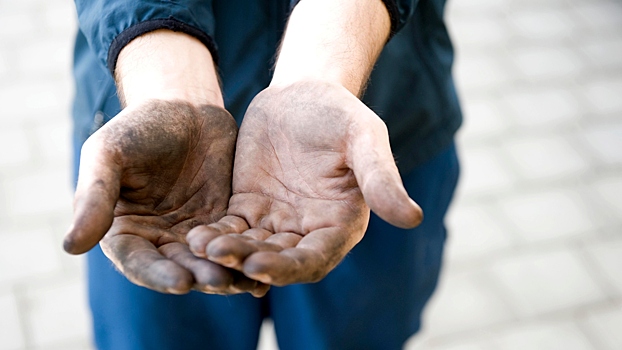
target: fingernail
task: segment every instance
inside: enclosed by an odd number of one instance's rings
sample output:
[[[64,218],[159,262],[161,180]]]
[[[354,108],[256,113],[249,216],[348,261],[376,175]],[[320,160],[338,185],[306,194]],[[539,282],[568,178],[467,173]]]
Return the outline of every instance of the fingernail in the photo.
[[[185,291],[181,291],[177,289],[173,288],[167,288],[166,291],[167,293],[172,294],[179,295],[187,293]]]
[[[257,274],[247,275],[251,278],[261,282],[265,284],[270,284],[272,283],[272,279],[270,275],[263,273],[255,273]]]

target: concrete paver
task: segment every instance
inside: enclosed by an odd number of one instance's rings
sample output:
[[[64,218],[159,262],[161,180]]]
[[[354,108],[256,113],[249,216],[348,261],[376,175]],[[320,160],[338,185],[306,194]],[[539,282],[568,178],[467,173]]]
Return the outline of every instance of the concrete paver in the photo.
[[[518,91],[506,94],[502,98],[503,103],[508,107],[509,114],[512,118],[513,123],[524,128],[556,127],[577,119],[581,113],[580,106],[572,92],[554,87],[545,87],[535,86],[524,91]],[[499,118],[504,118],[504,115],[499,113],[494,117]],[[485,100],[490,103],[489,99]],[[552,136],[548,134],[545,136]]]
[[[23,349],[25,343],[21,328],[19,311],[17,303],[13,294],[9,292],[0,294],[0,320],[0,350],[14,350]]]
[[[523,350],[527,349],[534,350],[589,350],[593,348],[589,340],[580,330],[577,325],[571,322],[565,321],[564,322],[548,323],[536,323],[518,327],[514,327],[507,331],[502,333],[490,342],[493,349],[516,350]]]
[[[609,350],[619,350],[622,343],[622,332],[619,331],[622,329],[622,303],[614,307],[591,314],[584,322],[588,328],[588,332],[596,339],[596,343],[600,349]]]
[[[620,270],[622,263],[622,237],[620,237],[616,240],[599,242],[587,247],[589,254],[596,264],[600,272],[604,275],[604,279],[616,288],[617,294],[622,293],[622,274]]]
[[[516,313],[524,317],[540,315],[584,306],[606,300],[606,296],[575,254],[569,249],[556,249],[533,252],[529,252],[511,257],[495,263],[492,268],[493,274],[503,288],[504,295],[510,302]]]
[[[90,317],[87,312],[87,304],[84,293],[85,286],[83,281],[78,280],[67,283],[48,285],[31,285],[26,292],[26,297],[29,307],[25,316],[28,322],[31,345],[37,348],[45,349],[55,346],[75,343],[81,341],[85,347],[90,343],[89,337],[91,328]]]
[[[562,136],[540,135],[538,136],[528,136],[523,138],[510,140],[504,144],[504,148],[507,152],[511,160],[516,164],[519,175],[526,180],[547,180],[570,176],[579,175],[589,169],[589,164]]]
[[[448,228],[452,235],[452,244],[448,246],[447,258],[463,262],[472,259],[477,259],[506,249],[516,244],[516,236],[506,230],[507,224],[491,213],[491,209],[483,205],[462,205],[459,210],[453,210],[447,222]]]
[[[575,235],[588,233],[594,225],[587,214],[587,210],[580,196],[573,192],[565,190],[550,190],[531,193],[523,193],[503,198],[499,204],[505,215],[515,226],[522,238],[529,242],[538,241],[562,237],[571,237]]]

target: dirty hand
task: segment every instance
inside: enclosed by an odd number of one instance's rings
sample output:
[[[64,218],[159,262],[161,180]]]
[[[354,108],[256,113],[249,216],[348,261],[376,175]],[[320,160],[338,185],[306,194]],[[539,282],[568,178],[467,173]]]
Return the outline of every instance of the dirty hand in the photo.
[[[64,246],[66,251],[75,254],[85,253],[99,242],[105,254],[130,281],[160,292],[180,294],[195,289],[209,293],[229,294],[248,291],[257,296],[265,295],[269,286],[245,277],[242,273],[196,257],[191,253],[186,242],[186,233],[195,226],[213,223],[224,216],[231,191],[231,172],[237,127],[231,115],[222,108],[209,105],[195,106],[185,102],[150,100],[127,108],[88,139],[82,149],[79,177],[74,203],[73,223],[65,239]]]
[[[370,209],[391,224],[406,228],[417,226],[422,219],[421,209],[408,195],[403,186],[390,149],[387,130],[383,121],[345,88],[336,84],[309,81],[282,87],[270,87],[256,96],[245,115],[238,138],[233,173],[233,192],[226,215],[216,223],[196,227],[189,232],[187,239],[191,250],[195,255],[242,272],[250,278],[268,284],[281,285],[318,281],[331,271],[362,238],[367,227]]]

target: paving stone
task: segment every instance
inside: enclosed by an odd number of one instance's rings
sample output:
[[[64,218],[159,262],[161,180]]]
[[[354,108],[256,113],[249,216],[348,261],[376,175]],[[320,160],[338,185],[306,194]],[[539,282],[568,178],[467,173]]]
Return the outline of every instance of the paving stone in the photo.
[[[598,339],[598,342],[604,346],[603,350],[618,350],[622,348],[622,303],[618,303],[618,305],[614,307],[598,312],[593,313],[582,322],[586,325],[591,333]]]
[[[487,99],[474,100],[472,99],[465,102],[462,107],[463,108],[464,118],[461,135],[468,139],[479,140],[480,138],[498,134],[504,131],[507,127],[507,118],[498,108],[494,103]]]
[[[585,92],[587,97],[592,104],[592,109],[597,112],[605,114],[612,113],[618,113],[622,112],[622,92],[622,77],[618,78],[614,77],[590,82],[585,88]]]
[[[537,10],[549,10],[552,8],[562,8],[566,6],[568,1],[572,0],[549,0],[545,1],[537,0],[501,0],[506,2],[510,6],[512,10],[524,9]]]
[[[568,37],[572,37],[575,27],[573,19],[569,18],[568,14],[556,7],[547,9],[535,8],[529,10],[515,11],[509,17],[510,21],[514,26],[517,33],[526,39],[533,41],[543,40],[562,39]]]
[[[474,13],[478,14],[487,13],[500,13],[507,12],[509,8],[509,2],[501,0],[474,0],[470,1],[455,1],[447,2],[451,13],[458,15],[466,14],[470,15]]]
[[[622,66],[622,60],[619,58],[622,57],[622,37],[618,37],[614,38],[597,38],[595,41],[592,37],[588,42],[581,46],[581,50],[587,55],[592,66],[600,68],[613,68]]]
[[[14,125],[27,120],[34,121],[45,121],[52,115],[57,115],[62,114],[67,115],[70,110],[70,97],[73,89],[70,84],[69,80],[31,80],[27,81],[20,81],[10,86],[0,87],[0,104],[3,108],[0,114],[0,122],[4,125]]]
[[[67,118],[54,118],[59,119],[48,123],[38,123],[35,131],[37,151],[46,161],[55,163],[56,164],[63,164],[63,166],[68,168],[71,164],[72,159],[71,134],[71,123],[68,116]]]
[[[455,79],[458,86],[462,89],[468,90],[473,89],[481,89],[485,88],[492,89],[506,83],[510,79],[507,71],[499,60],[493,55],[489,55],[485,53],[469,54],[468,56],[464,53],[456,62],[455,67]]]
[[[34,18],[31,13],[28,12],[28,8],[22,11],[7,10],[7,4],[2,4],[0,7],[0,42],[5,43],[17,42],[21,40],[33,38],[35,37],[38,29]],[[22,1],[16,1],[16,3],[20,3]],[[19,36],[15,34],[19,32]],[[14,6],[12,3],[10,6]]]
[[[580,136],[594,153],[597,158],[604,163],[609,165],[622,164],[622,121],[611,124],[603,124],[593,125],[587,128]]]
[[[458,190],[466,196],[490,193],[510,188],[514,183],[514,176],[503,164],[503,157],[498,150],[491,147],[471,147],[470,149],[466,149],[462,152],[461,167],[462,167],[461,180]]]
[[[28,45],[24,45],[16,52],[17,62],[16,68],[22,77],[60,76],[69,79],[69,70],[71,66],[72,59],[73,43],[70,41],[73,36],[69,36],[63,37],[54,37],[41,41],[34,42]],[[61,67],[65,69],[58,69]]]
[[[511,158],[515,162],[522,177],[530,180],[569,177],[575,176],[589,170],[589,163],[575,150],[570,145],[563,137],[559,136],[544,135],[545,136],[529,137],[507,141],[504,146]]]
[[[620,20],[622,17],[622,5],[616,1],[583,1],[573,6],[573,9],[579,19],[583,21],[587,27],[594,30],[607,31],[611,31],[616,29],[622,27]]]
[[[33,347],[32,350],[96,350],[94,346],[86,339],[79,339],[77,340],[72,340],[58,343],[58,345],[46,345],[42,347]]]
[[[576,97],[568,91],[555,88],[542,88],[534,87],[533,89],[505,94],[502,98],[502,102],[513,112],[513,121],[522,127],[537,128],[545,126],[558,125],[562,123],[567,123],[577,118],[581,112]]]
[[[4,78],[4,77],[8,72],[8,64],[6,63],[6,59],[4,58],[2,53],[0,53],[0,78]],[[5,81],[7,80],[3,79],[1,80],[5,80]]]
[[[527,349],[532,350],[592,350],[593,348],[589,341],[576,325],[569,321],[548,324],[542,323],[531,323],[512,328],[508,331],[503,332],[494,342],[494,349],[501,350],[523,350]]]
[[[476,258],[486,254],[506,248],[512,245],[512,238],[506,227],[499,223],[491,213],[489,209],[474,205],[468,206],[456,206],[451,210],[447,219],[448,233],[448,242],[446,250],[448,259],[455,260],[464,260]]]
[[[617,241],[607,242],[600,242],[590,246],[587,249],[592,259],[596,264],[607,280],[607,282],[613,285],[617,289],[618,293],[622,293],[622,274],[620,270],[622,266],[622,239],[618,239]]]
[[[505,215],[517,228],[522,237],[529,242],[533,242],[574,236],[590,231],[595,227],[595,223],[588,217],[585,205],[581,198],[574,191],[554,190],[520,194],[501,199],[500,206]]]
[[[20,326],[19,313],[18,307],[14,296],[11,292],[10,294],[0,294],[0,350],[20,350],[24,348],[25,344],[22,331]]]
[[[18,13],[26,11],[34,11],[38,9],[41,5],[41,0],[24,0],[16,2],[9,0],[0,0],[0,9],[9,13]]]
[[[423,326],[432,338],[440,338],[453,333],[480,329],[501,322],[506,322],[513,318],[513,313],[491,287],[491,284],[486,275],[479,272],[468,272],[470,273],[451,274],[447,273],[442,277],[442,281],[431,302],[426,308]]]
[[[22,176],[18,178],[13,178],[5,180],[2,186],[3,195],[0,204],[4,207],[6,215],[24,216],[33,217],[46,213],[66,213],[71,212],[73,196],[71,184],[71,178],[70,169],[49,170],[41,168],[38,172]]]
[[[60,242],[56,242],[52,239],[52,235],[47,230],[19,231],[15,231],[7,232],[6,227],[0,230],[0,237],[3,243],[0,247],[0,283],[9,283],[14,280],[18,279],[23,280],[51,273],[60,270],[60,263],[58,255],[60,251]]]
[[[27,163],[31,157],[31,152],[26,131],[20,127],[7,127],[0,129],[0,167],[2,167],[17,165]],[[1,175],[4,169],[0,168],[0,173]]]
[[[460,17],[448,23],[454,41],[460,45],[469,46],[487,46],[503,44],[508,35],[508,31],[505,26],[504,22],[500,21],[496,16],[466,16]],[[459,28],[459,31],[454,29]]]
[[[554,311],[566,310],[603,300],[605,296],[586,269],[571,251],[560,249],[542,252],[529,252],[508,258],[493,265],[492,271],[503,287],[505,292],[516,312],[524,317],[539,315]]]
[[[49,0],[45,2],[47,6],[44,14],[45,22],[45,27],[49,30],[53,30],[65,34],[74,33],[77,28],[76,11],[74,3],[66,1],[53,1]]]
[[[600,179],[594,183],[594,187],[596,191],[612,208],[612,212],[620,214],[622,211],[622,177],[609,177],[607,178]],[[618,216],[619,219],[622,220],[622,216]]]
[[[36,347],[49,348],[58,343],[74,340],[83,340],[89,337],[91,320],[87,312],[86,288],[83,282],[74,282],[56,286],[33,286],[26,295],[29,302],[29,311],[26,315],[32,336],[32,342]]]
[[[461,340],[450,342],[433,343],[429,344],[424,344],[417,346],[409,347],[405,347],[405,350],[494,350],[490,345],[461,339]]]
[[[540,81],[555,78],[570,78],[579,74],[583,67],[580,59],[571,51],[565,48],[542,44],[541,46],[534,46],[525,48],[517,49],[512,53],[513,60],[524,77],[533,81]]]

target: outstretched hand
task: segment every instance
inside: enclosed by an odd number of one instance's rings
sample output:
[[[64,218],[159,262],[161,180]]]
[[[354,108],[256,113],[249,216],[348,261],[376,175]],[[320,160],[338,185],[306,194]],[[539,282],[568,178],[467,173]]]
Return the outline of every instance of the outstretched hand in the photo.
[[[100,241],[104,253],[127,278],[136,284],[167,293],[185,293],[194,288],[205,292],[227,294],[247,291],[257,296],[264,295],[270,286],[250,279],[239,272],[196,257],[191,253],[186,242],[186,233],[195,226],[214,223],[225,215],[231,191],[231,173],[237,127],[232,117],[222,108],[206,105],[198,107],[182,102],[151,101],[127,108],[88,139],[82,149],[79,179],[75,195],[73,224],[64,240],[65,251],[75,254],[85,253]]]
[[[422,219],[422,212],[418,205],[407,196],[392,155],[386,127],[382,120],[342,86],[321,82],[305,82],[284,87],[270,87],[255,97],[246,114],[238,137],[233,176],[233,192],[226,215],[216,223],[198,226],[191,230],[187,237],[191,250],[195,255],[242,272],[250,278],[267,284],[280,285],[318,281],[331,271],[362,238],[367,227],[370,209],[389,223],[404,228],[415,227]]]

